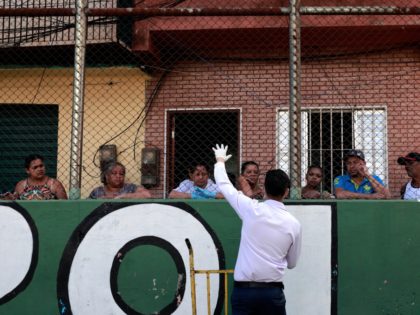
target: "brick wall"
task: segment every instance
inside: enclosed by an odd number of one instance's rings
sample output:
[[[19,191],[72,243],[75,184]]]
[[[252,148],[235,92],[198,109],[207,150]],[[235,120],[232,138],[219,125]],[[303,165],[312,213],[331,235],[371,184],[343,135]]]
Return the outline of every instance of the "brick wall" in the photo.
[[[276,160],[276,113],[279,108],[288,109],[288,61],[275,61],[213,61],[205,63],[193,62],[182,62],[176,65],[166,77],[160,89],[154,97],[148,116],[146,130],[146,144],[152,144],[164,149],[165,109],[230,108],[242,108],[242,127],[241,131],[242,145],[242,160],[254,160],[259,162],[262,170],[270,168]],[[388,122],[388,160],[389,188],[394,196],[398,196],[399,188],[407,179],[404,168],[395,163],[398,157],[412,151],[420,151],[420,91],[420,57],[419,50],[402,50],[398,51],[360,56],[342,57],[334,59],[317,61],[302,61],[302,108],[319,107],[358,108],[362,107],[383,106],[387,108]],[[159,77],[159,74],[155,74],[147,87],[149,97]],[[157,197],[162,195],[162,185],[153,191]],[[161,182],[163,184],[163,155],[162,153]]]

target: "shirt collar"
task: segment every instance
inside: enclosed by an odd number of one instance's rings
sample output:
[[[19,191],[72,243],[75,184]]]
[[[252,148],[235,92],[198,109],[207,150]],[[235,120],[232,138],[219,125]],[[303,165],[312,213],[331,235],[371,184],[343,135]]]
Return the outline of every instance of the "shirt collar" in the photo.
[[[358,186],[361,186],[367,182],[369,182],[369,181],[365,176],[362,181]],[[356,185],[354,181],[352,180],[351,176],[347,174],[346,177],[347,175],[347,181],[351,182],[354,185]]]
[[[275,207],[280,208],[285,211],[287,211],[285,205],[281,202],[271,199],[266,199],[264,203],[266,203],[268,205]]]

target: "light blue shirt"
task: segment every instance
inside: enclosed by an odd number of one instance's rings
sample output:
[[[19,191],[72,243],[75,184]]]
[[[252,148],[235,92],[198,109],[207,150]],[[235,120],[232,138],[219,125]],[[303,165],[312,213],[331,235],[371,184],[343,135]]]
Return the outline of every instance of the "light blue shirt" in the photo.
[[[183,180],[178,187],[174,189],[175,191],[183,193],[192,193],[194,190],[194,182],[190,180]],[[203,189],[205,189],[212,192],[220,192],[220,191],[216,184],[210,179],[208,179],[206,187]]]

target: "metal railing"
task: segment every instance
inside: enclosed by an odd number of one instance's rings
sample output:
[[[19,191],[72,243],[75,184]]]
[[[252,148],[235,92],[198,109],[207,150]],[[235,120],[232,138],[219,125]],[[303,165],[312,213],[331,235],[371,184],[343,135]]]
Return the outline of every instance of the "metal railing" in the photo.
[[[211,290],[210,281],[210,274],[217,274],[221,275],[223,279],[224,291],[224,314],[228,315],[229,305],[228,275],[229,274],[233,274],[234,270],[233,269],[215,270],[203,270],[195,269],[194,258],[194,254],[190,241],[186,240],[189,252],[190,273],[191,291],[192,311],[192,315],[197,315],[196,298],[196,274],[204,274],[206,277],[206,284],[207,306],[207,314],[211,315],[211,298],[210,294]]]

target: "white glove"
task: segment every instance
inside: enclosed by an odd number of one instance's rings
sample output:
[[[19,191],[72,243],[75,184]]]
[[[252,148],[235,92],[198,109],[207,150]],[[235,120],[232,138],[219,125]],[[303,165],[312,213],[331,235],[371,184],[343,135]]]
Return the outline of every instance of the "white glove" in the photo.
[[[228,147],[227,144],[225,147],[222,143],[220,146],[217,144],[216,143],[216,148],[213,148],[214,154],[215,152],[215,157],[218,162],[225,162],[233,155],[230,155],[226,156],[227,151]]]

